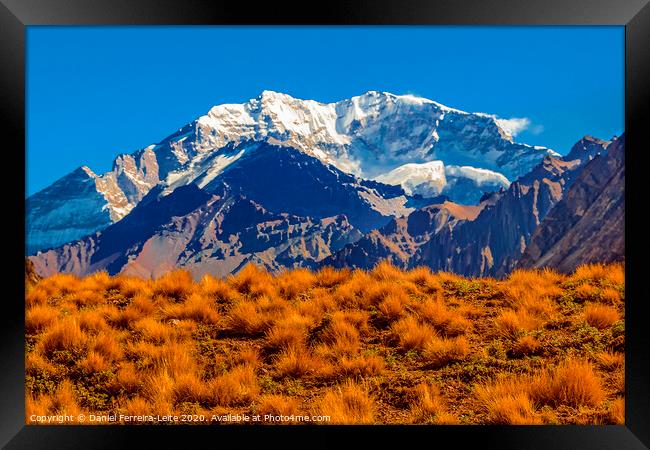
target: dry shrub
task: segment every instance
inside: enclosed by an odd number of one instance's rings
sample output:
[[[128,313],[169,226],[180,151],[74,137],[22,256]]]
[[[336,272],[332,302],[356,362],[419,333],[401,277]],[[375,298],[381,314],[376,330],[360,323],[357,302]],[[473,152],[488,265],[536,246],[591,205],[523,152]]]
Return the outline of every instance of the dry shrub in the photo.
[[[374,403],[372,399],[363,387],[351,381],[347,381],[343,386],[336,387],[327,391],[317,404],[317,414],[329,416],[332,424],[369,424],[374,422]]]
[[[115,377],[111,386],[113,390],[118,392],[121,390],[128,394],[133,394],[138,392],[143,388],[142,376],[137,371],[134,365],[128,362],[123,362],[118,369]]]
[[[245,346],[239,350],[239,352],[232,357],[233,365],[247,365],[253,368],[255,368],[259,366],[261,362],[259,352],[254,348],[249,346]]]
[[[477,395],[487,413],[486,422],[492,424],[525,425],[541,424],[542,420],[536,411],[530,398],[526,393],[517,391],[501,392],[490,387],[479,386],[477,389]]]
[[[405,274],[405,279],[419,287],[424,293],[430,294],[442,291],[442,286],[439,279],[431,271],[427,266],[419,266],[412,269]]]
[[[541,297],[531,293],[521,296],[516,310],[524,310],[531,315],[540,318],[549,318],[556,310],[555,304],[551,301],[549,297]]]
[[[429,298],[424,301],[416,304],[415,308],[417,314],[423,321],[432,325],[439,331],[448,336],[456,336],[464,333],[470,330],[472,325],[470,321],[464,317],[459,312],[450,310],[441,299],[435,299]]]
[[[320,322],[325,315],[336,310],[337,309],[337,305],[330,293],[323,288],[317,288],[312,290],[309,297],[298,303],[295,308],[297,312],[304,316],[311,318],[314,323]]]
[[[423,350],[428,342],[437,334],[431,326],[420,322],[414,316],[408,316],[394,323],[391,327],[392,338],[397,341],[399,346],[405,351],[414,350]]]
[[[333,367],[326,361],[303,347],[295,347],[291,346],[281,351],[277,356],[274,363],[276,374],[280,377],[290,377],[297,378],[310,376],[325,377],[329,377],[333,372]]]
[[[336,361],[335,370],[336,374],[338,375],[350,377],[356,377],[377,376],[382,374],[385,368],[384,360],[380,357],[375,355],[359,355],[351,357],[346,356],[342,357]]]
[[[155,371],[147,371],[143,378],[143,383],[142,394],[146,397],[149,402],[151,411],[171,411],[174,392],[174,379],[171,374],[165,370],[157,370]]]
[[[153,282],[153,295],[167,298],[174,302],[182,300],[186,296],[192,291],[194,283],[191,274],[185,270],[175,270],[165,274]]]
[[[331,288],[343,283],[347,282],[350,278],[350,270],[346,269],[338,270],[330,266],[325,266],[318,270],[315,275],[316,277],[316,286],[327,288]]]
[[[605,303],[612,305],[619,305],[622,300],[621,294],[617,289],[609,288],[604,288],[601,293],[601,300]]]
[[[384,260],[379,263],[370,271],[370,275],[378,280],[383,281],[388,281],[392,282],[403,279],[404,273],[401,269],[396,267],[388,260]]]
[[[592,365],[587,361],[569,359],[553,370],[544,371],[533,379],[530,387],[531,397],[536,401],[554,406],[560,404],[566,404],[576,407],[583,406],[596,406],[604,400],[605,396],[601,383]]]
[[[139,320],[133,324],[132,329],[135,332],[139,334],[144,341],[159,344],[171,341],[174,334],[174,331],[172,327],[165,324],[161,323],[152,317],[146,317]]]
[[[39,284],[42,284],[45,288],[49,290],[52,296],[63,295],[73,293],[78,290],[81,285],[81,280],[76,275],[70,274],[58,273],[42,280]]]
[[[252,264],[248,264],[234,276],[229,276],[228,283],[240,293],[255,298],[263,296],[272,297],[276,295],[272,276],[266,271]]]
[[[86,308],[96,306],[104,302],[103,293],[86,289],[73,292],[69,295],[68,300],[78,308]]]
[[[623,370],[617,370],[613,375],[613,379],[615,388],[617,393],[623,394],[625,391],[625,371]]]
[[[231,308],[228,313],[228,325],[229,329],[235,332],[243,334],[255,335],[263,333],[269,329],[275,319],[276,315],[269,312],[259,311],[259,302],[249,301],[240,301]]]
[[[165,370],[175,377],[185,373],[191,372],[196,370],[196,362],[192,355],[192,347],[188,344],[176,342],[171,342],[153,352],[154,358],[154,367],[158,369]]]
[[[40,349],[44,354],[49,355],[53,352],[59,350],[79,351],[85,348],[87,339],[87,335],[81,330],[77,321],[73,318],[64,318],[57,322],[46,331],[38,344]]]
[[[538,340],[533,337],[529,335],[519,337],[512,347],[512,354],[516,357],[521,357],[535,354],[539,351],[541,346]]]
[[[446,284],[458,283],[467,281],[467,278],[452,272],[441,271],[436,273],[438,280],[441,285]]]
[[[555,310],[555,305],[551,299],[559,298],[564,292],[558,284],[562,280],[561,276],[550,270],[514,270],[503,284],[502,291],[506,301],[509,306],[518,311],[524,310],[532,316],[541,317],[549,317]]]
[[[25,424],[38,424],[39,422],[34,421],[32,417],[33,415],[40,416],[44,416],[48,415],[52,404],[52,395],[43,394],[35,396],[34,395],[26,394],[25,399]]]
[[[539,292],[540,296],[552,296],[555,294],[561,294],[557,285],[564,280],[564,276],[549,268],[539,269],[525,270],[519,269],[512,271],[506,280],[506,286],[510,288],[519,288],[520,290],[531,289]]]
[[[541,422],[541,417],[535,409],[535,405],[549,405],[555,407],[563,404],[577,408],[585,406],[594,407],[601,403],[605,398],[605,394],[591,364],[586,361],[569,359],[554,369],[542,371],[532,375],[504,377],[492,383],[478,386],[475,391],[478,399],[486,410],[489,423],[516,424],[533,424]]]
[[[141,397],[134,397],[126,401],[120,410],[121,413],[127,416],[144,416],[152,414],[154,412],[152,403],[149,401]]]
[[[604,329],[616,323],[619,319],[619,315],[618,310],[610,306],[598,304],[590,304],[585,307],[584,314],[585,320],[589,325],[599,329]]]
[[[337,311],[332,314],[332,322],[345,322],[351,325],[362,334],[369,332],[370,328],[368,323],[369,317],[369,313],[365,311],[361,310],[346,310],[342,311]]]
[[[25,322],[25,332],[28,334],[34,334],[43,330],[53,324],[59,315],[59,311],[55,308],[43,305],[39,305],[31,308],[26,311]]]
[[[211,300],[212,300],[218,303],[232,303],[240,298],[240,294],[226,282],[220,279],[214,277],[206,273],[201,279],[197,287],[200,294]]]
[[[40,354],[37,352],[31,352],[26,354],[25,359],[25,369],[26,373],[38,374],[39,372],[49,374],[55,374],[56,368]]]
[[[611,404],[608,410],[608,416],[609,422],[614,424],[621,425],[625,425],[625,401],[623,397],[617,397]]]
[[[80,408],[74,393],[72,382],[66,379],[61,382],[61,383],[52,397],[51,405],[48,412],[52,414],[65,415],[72,415],[75,421],[78,414],[82,412],[81,408]]]
[[[542,321],[529,313],[528,311],[521,309],[523,310],[506,310],[494,319],[495,326],[498,333],[503,336],[510,338],[515,338],[524,332],[533,330],[541,325]]]
[[[105,359],[103,355],[97,352],[93,351],[89,351],[86,357],[80,361],[79,366],[84,370],[91,373],[98,372],[102,372],[108,370],[110,367],[109,362]]]
[[[434,337],[425,345],[423,355],[429,366],[436,368],[465,359],[469,353],[469,344],[463,336],[449,339],[446,338]]]
[[[337,355],[344,354],[351,354],[357,352],[360,346],[360,338],[358,329],[350,322],[339,316],[335,316],[322,334],[323,341],[328,344],[329,349],[332,353]]]
[[[156,305],[148,295],[140,293],[137,293],[132,299],[129,307],[137,311],[143,315],[152,315],[156,310]]]
[[[373,280],[372,282],[361,285],[357,288],[358,292],[357,297],[357,302],[354,307],[366,309],[372,307],[377,307],[386,299],[392,296],[397,301],[404,305],[409,302],[408,296],[404,290],[403,285],[399,285],[394,282],[382,280],[378,281]]]
[[[347,308],[354,309],[360,308],[364,301],[363,297],[364,289],[362,285],[352,282],[347,282],[349,283],[338,285],[332,294],[338,308],[343,309]]]
[[[105,271],[99,271],[85,277],[81,280],[80,289],[98,292],[106,290],[109,285],[113,282],[112,277]]]
[[[107,332],[110,328],[105,319],[105,310],[99,309],[94,310],[88,310],[80,311],[77,316],[80,327],[82,330],[91,334],[95,334]],[[117,309],[115,309],[115,313],[117,316]]]
[[[267,395],[260,397],[259,404],[256,408],[256,414],[261,415],[264,421],[264,416],[270,415],[271,416],[290,416],[298,413],[300,405],[300,401],[296,398],[280,395]]]
[[[112,332],[103,333],[93,338],[90,343],[90,348],[101,355],[109,361],[115,361],[120,360],[123,356],[123,351],[120,342],[119,334]]]
[[[256,399],[259,394],[259,387],[254,373],[254,369],[247,365],[236,366],[226,373],[207,382],[207,391],[212,404],[223,406],[233,406],[249,404]]]
[[[587,267],[577,276],[563,276],[552,271],[516,272],[506,281],[466,279],[452,274],[434,274],[425,266],[405,272],[385,263],[372,272],[326,269],[313,274],[306,270],[290,271],[276,277],[252,266],[224,282],[206,274],[197,284],[180,272],[152,281],[100,273],[82,279],[66,276],[43,280],[26,292],[25,328],[28,335],[25,368],[32,391],[26,394],[26,410],[38,415],[82,410],[88,393],[83,383],[102,372],[114,372],[100,388],[110,393],[106,410],[91,413],[162,414],[174,412],[220,411],[224,414],[246,411],[275,415],[297,414],[302,404],[332,418],[335,423],[373,423],[373,402],[365,389],[353,384],[331,388],[331,382],[363,379],[377,387],[394,382],[417,383],[410,392],[407,405],[392,405],[394,391],[382,400],[382,420],[424,423],[457,423],[456,415],[469,422],[522,424],[551,423],[622,423],[624,419],[624,356],[621,352],[622,335],[602,344],[613,350],[590,354],[604,379],[584,360],[568,360],[554,368],[539,370],[566,352],[584,357],[586,349],[574,347],[577,340],[569,336],[582,319],[602,330],[623,319],[623,266]],[[435,387],[422,382],[421,360],[432,368],[468,360],[470,339],[474,359],[440,369],[441,383],[483,377],[483,358],[497,371],[527,372],[498,379],[475,388],[476,399],[467,399],[464,390],[451,389],[451,398],[460,403],[452,416]],[[384,343],[422,352],[417,361],[379,349],[384,358],[367,352]],[[266,389],[284,394],[259,397],[256,373],[272,376]],[[544,336],[545,352],[529,332],[540,327],[553,315]],[[559,290],[589,302],[584,306],[554,300]],[[504,348],[510,358],[537,355],[544,357],[507,362]],[[228,330],[246,335],[228,337]],[[264,347],[280,351],[271,355]],[[601,333],[600,337],[610,339],[610,333]],[[472,410],[478,403],[484,411]],[[495,339],[501,335],[513,340]]]
[[[209,393],[205,383],[192,373],[184,373],[186,374],[181,374],[175,379],[172,396],[174,404],[185,402],[194,403],[205,403],[209,398]]]
[[[211,300],[199,294],[195,293],[189,295],[184,302],[171,305],[163,310],[163,315],[168,319],[174,319],[181,320],[186,319],[201,323],[214,324],[219,320],[219,315],[214,306]]]
[[[266,347],[273,349],[278,349],[285,348],[290,346],[297,347],[303,346],[306,340],[309,328],[311,324],[311,319],[294,312],[283,318],[278,320],[266,334]]]
[[[577,267],[570,279],[577,282],[588,281],[600,282],[606,280],[610,277],[609,272],[612,269],[602,264],[597,263],[595,264],[587,264],[581,265]],[[614,276],[615,280],[617,277],[615,274]]]
[[[110,324],[116,328],[125,329],[131,328],[135,322],[147,316],[140,310],[129,305],[129,306],[122,310],[116,310],[111,312],[107,319]]]
[[[137,295],[146,296],[151,295],[152,291],[152,281],[142,279],[140,278],[120,275],[113,278],[118,284],[118,288],[123,295],[129,298],[133,298]]]
[[[618,287],[623,287],[625,283],[625,268],[623,263],[616,263],[608,265],[605,277],[606,282],[607,282]]]
[[[597,354],[596,357],[598,364],[603,370],[611,371],[624,366],[625,360],[625,354],[617,352],[605,351]]]
[[[402,292],[395,292],[387,295],[385,299],[379,304],[378,308],[384,319],[389,322],[392,322],[402,317],[406,313],[404,307],[408,302],[408,297]]]
[[[596,287],[586,283],[582,284],[575,288],[574,293],[575,298],[582,301],[597,301],[599,298],[599,289]]]
[[[309,269],[295,269],[290,271],[286,271],[277,276],[274,281],[278,287],[279,294],[288,300],[292,300],[296,298],[300,295],[306,293],[316,281],[316,276]]]
[[[49,292],[40,284],[38,284],[26,292],[25,299],[25,304],[26,308],[30,308],[39,305],[46,305],[50,296]]]
[[[129,360],[137,360],[139,365],[144,372],[151,373],[164,378],[166,376],[175,377],[184,373],[197,372],[197,363],[193,356],[193,347],[192,343],[171,341],[162,346],[157,346],[144,341],[137,341],[135,342],[126,344],[126,353]]]
[[[444,401],[440,394],[439,390],[436,386],[429,383],[421,383],[409,390],[409,409],[412,420],[415,423],[446,424],[453,424],[458,421],[448,412]]]

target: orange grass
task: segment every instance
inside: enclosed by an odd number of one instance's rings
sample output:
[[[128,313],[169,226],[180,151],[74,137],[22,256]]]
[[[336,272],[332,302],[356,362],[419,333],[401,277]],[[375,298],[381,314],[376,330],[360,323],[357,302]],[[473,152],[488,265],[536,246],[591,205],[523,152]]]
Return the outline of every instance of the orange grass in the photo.
[[[473,279],[420,267],[404,271],[385,261],[370,271],[324,268],[314,272],[305,269],[287,270],[275,276],[251,264],[222,280],[207,274],[195,282],[187,271],[176,270],[152,281],[101,272],[83,278],[60,274],[27,285],[25,303],[26,353],[25,357],[26,421],[33,414],[129,414],[133,415],[200,414],[261,414],[269,417],[319,415],[322,423],[521,424],[566,423],[624,423],[624,265],[582,265],[574,274],[564,275],[551,270],[516,271],[504,279]],[[298,423],[270,420],[259,423]]]
[[[584,313],[586,322],[590,325],[597,328],[602,329],[609,327],[619,320],[619,314],[616,308],[610,306],[597,304],[590,304],[585,307]]]

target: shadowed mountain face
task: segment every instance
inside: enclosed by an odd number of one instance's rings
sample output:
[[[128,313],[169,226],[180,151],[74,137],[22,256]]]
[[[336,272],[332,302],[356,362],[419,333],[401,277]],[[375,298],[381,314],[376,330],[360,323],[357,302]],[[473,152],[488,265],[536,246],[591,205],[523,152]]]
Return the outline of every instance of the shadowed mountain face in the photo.
[[[577,204],[580,211],[590,211],[590,205],[601,198],[601,202],[586,219],[592,220],[592,231],[599,223],[608,224],[611,213],[622,215],[623,205],[616,202],[617,184],[609,185],[604,198],[598,195],[603,180],[624,180],[620,165],[610,163],[608,142],[588,140],[576,145],[570,154],[572,160],[548,157],[505,189],[483,195],[478,205],[462,206],[439,197],[434,205],[427,205],[426,199],[407,197],[401,188],[354,177],[297,150],[261,143],[247,143],[227,149],[229,155],[238,154],[239,158],[214,177],[197,179],[172,189],[162,184],[150,190],[124,219],[87,237],[30,257],[37,273],[46,276],[59,271],[84,275],[98,270],[155,278],[174,268],[184,267],[198,277],[205,273],[223,276],[236,272],[250,262],[274,271],[292,267],[320,267],[326,265],[369,269],[385,258],[404,269],[420,265],[467,275],[500,277],[510,272],[522,260],[531,265],[560,259],[574,265],[585,260],[600,260],[602,255],[577,238],[588,232],[575,232],[576,213],[566,213]],[[618,221],[612,219],[611,233],[600,239],[601,247],[608,238],[622,249],[614,235]],[[624,139],[611,146],[615,155],[622,155]],[[561,255],[556,248],[572,247],[571,255]],[[617,205],[613,211],[605,205]]]
[[[462,206],[448,201],[441,204],[428,206],[417,210],[406,217],[395,218],[388,224],[380,229],[372,231],[356,242],[347,246],[323,261],[321,265],[330,265],[341,268],[345,267],[369,269],[383,260],[388,260],[395,265],[402,268],[409,268],[413,263],[413,259],[421,247],[427,243],[434,236],[445,228],[453,229],[461,221],[474,219],[484,205],[474,206]]]
[[[625,247],[624,221],[625,217],[624,196],[625,154],[624,150],[625,140],[624,135],[610,145],[605,155],[595,156],[584,169],[560,202],[555,205],[535,231],[525,253],[519,262],[518,267],[552,267],[565,272],[573,271],[580,264],[594,262],[612,262],[624,259]]]
[[[391,186],[376,182],[361,179],[348,174],[294,149],[265,144],[256,144],[254,149],[249,149],[248,153],[229,167],[218,177],[203,188],[208,192],[218,191],[226,187],[261,204],[266,208],[273,211],[280,211],[299,216],[306,216],[320,219],[344,213],[353,225],[363,231],[368,231],[383,226],[393,217],[407,214],[414,209],[406,206],[409,200],[399,186]]]
[[[254,262],[275,271],[283,267],[311,266],[345,245],[360,238],[363,231],[384,225],[395,214],[405,214],[415,209],[404,206],[409,200],[400,188],[358,179],[303,153],[291,149],[259,143],[254,150],[226,169],[220,177],[200,188],[195,184],[182,185],[169,193],[162,185],[152,189],[124,219],[88,237],[39,254],[30,258],[40,274],[49,274],[60,271],[85,274],[104,269],[112,273],[132,273],[144,276],[157,276],[175,267],[185,267],[198,274],[208,271],[223,275],[236,271],[247,262]],[[283,212],[274,214],[273,209]]]
[[[153,187],[162,184],[167,193],[192,182],[202,188],[220,178],[227,168],[242,158],[249,157],[264,143],[279,146],[315,159],[328,168],[335,168],[342,184],[351,176],[366,180],[361,183],[372,190],[370,179],[384,180],[385,175],[396,190],[408,186],[406,194],[433,197],[443,194],[455,201],[474,202],[485,192],[507,187],[509,181],[527,172],[547,155],[557,155],[553,150],[514,142],[497,118],[488,114],[459,111],[427,99],[373,91],[331,104],[299,99],[280,93],[264,91],[261,95],[242,104],[219,105],[157,143],[134,152],[117,156],[111,171],[97,175],[85,165],[26,200],[26,254],[30,254],[56,247],[101,230],[125,218]],[[254,189],[270,203],[282,202],[274,194],[289,196],[293,192],[269,191],[268,187],[275,187],[277,163],[268,157],[269,171],[259,170],[254,174],[260,186],[246,186],[249,191]],[[395,204],[378,200],[375,217],[349,215],[351,221],[364,230],[383,225],[380,217],[389,212],[404,213]],[[328,176],[321,181],[330,184],[332,200],[323,195],[317,199],[323,206],[329,202],[338,205],[344,195]],[[443,169],[422,177],[422,169],[407,168],[413,165],[425,167],[430,163]],[[350,211],[358,206],[355,199],[347,199]],[[296,175],[296,188],[308,187]],[[289,212],[271,205],[269,210]],[[384,199],[396,196],[380,194]],[[372,194],[369,202],[377,201]]]
[[[465,207],[451,203],[429,207],[413,212],[406,218],[393,220],[382,229],[372,232],[328,258],[322,263],[342,267],[372,268],[379,260],[387,258],[400,267],[428,266],[435,270],[442,270],[476,276],[504,276],[514,268],[526,250],[536,229],[553,208],[571,188],[585,168],[602,157],[594,155],[607,153],[608,142],[586,138],[576,145],[568,157],[563,158],[547,157],[530,172],[511,184],[509,189],[483,196],[479,206]],[[582,245],[586,250],[591,244],[583,241]],[[615,169],[610,167],[601,172],[608,173]]]
[[[624,177],[623,138],[610,142],[586,136],[563,158],[550,149],[516,143],[502,127],[503,121],[487,114],[462,112],[426,99],[372,91],[331,105],[296,99],[286,95],[267,91],[243,104],[217,106],[157,144],[115,159],[112,170],[100,176],[83,166],[26,200],[27,254],[39,276],[63,271],[84,275],[99,270],[156,277],[176,267],[187,268],[196,276],[209,272],[220,276],[236,272],[249,261],[275,272],[283,268],[324,266],[371,268],[384,258],[405,269],[421,265],[471,276],[504,276],[519,265],[554,265],[569,270],[584,261],[618,259],[625,244],[619,230],[623,221],[622,185]]]

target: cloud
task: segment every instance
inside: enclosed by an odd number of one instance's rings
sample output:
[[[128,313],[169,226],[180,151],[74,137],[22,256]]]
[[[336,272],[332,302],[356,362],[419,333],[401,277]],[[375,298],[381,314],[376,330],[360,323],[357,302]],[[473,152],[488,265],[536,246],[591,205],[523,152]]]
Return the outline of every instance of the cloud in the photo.
[[[527,118],[515,118],[505,119],[495,118],[495,120],[500,127],[507,133],[514,137],[518,134],[528,129],[531,125],[531,121]],[[537,128],[537,126],[533,128]]]
[[[534,125],[534,126],[530,128],[530,132],[534,135],[538,135],[542,133],[544,130],[544,126],[542,125]]]

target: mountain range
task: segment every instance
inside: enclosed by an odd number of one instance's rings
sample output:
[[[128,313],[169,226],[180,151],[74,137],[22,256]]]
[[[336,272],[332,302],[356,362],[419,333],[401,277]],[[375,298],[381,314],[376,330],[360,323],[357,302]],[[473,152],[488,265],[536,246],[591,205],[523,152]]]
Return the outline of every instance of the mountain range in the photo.
[[[422,265],[469,275],[503,276],[520,265],[537,267],[562,261],[566,270],[586,260],[599,260],[605,256],[587,248],[598,234],[601,243],[614,238],[618,244],[606,256],[609,261],[623,258],[623,225],[624,136],[607,142],[586,136],[563,157],[551,149],[514,142],[504,120],[489,114],[463,112],[424,98],[373,91],[340,102],[325,104],[264,90],[261,95],[242,104],[219,105],[156,144],[116,157],[111,171],[100,175],[82,166],[26,200],[26,253],[40,276],[62,271],[83,275],[99,270],[156,277],[175,267],[187,268],[196,277],[209,273],[225,276],[252,262],[275,272],[287,267],[370,267],[385,258],[404,268]],[[579,240],[590,235],[589,243]]]

